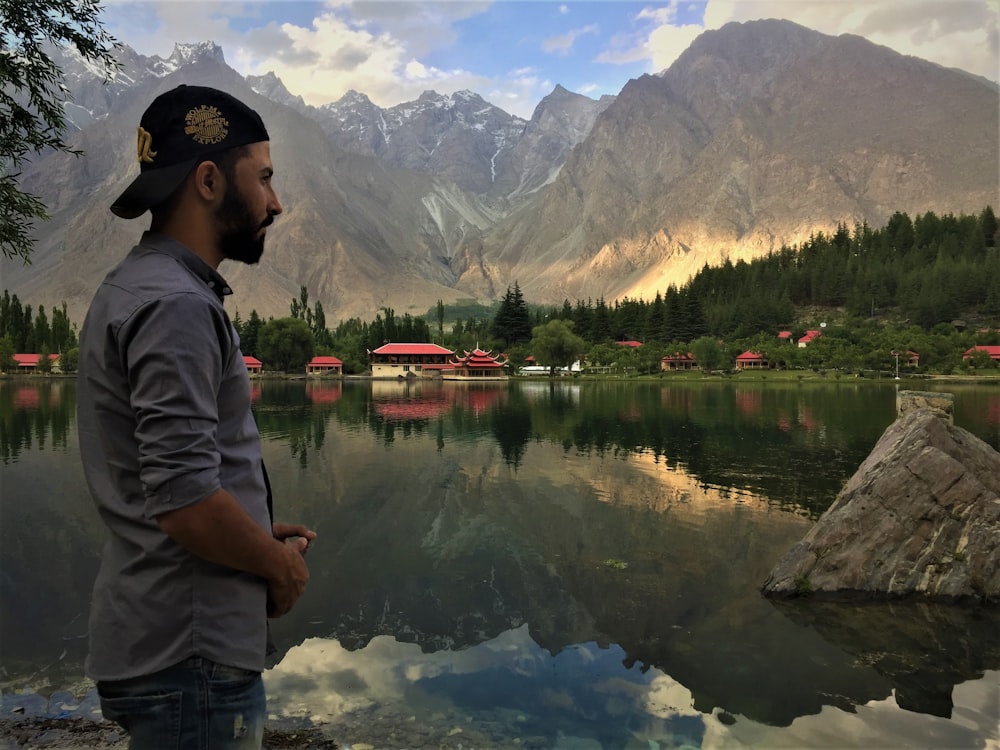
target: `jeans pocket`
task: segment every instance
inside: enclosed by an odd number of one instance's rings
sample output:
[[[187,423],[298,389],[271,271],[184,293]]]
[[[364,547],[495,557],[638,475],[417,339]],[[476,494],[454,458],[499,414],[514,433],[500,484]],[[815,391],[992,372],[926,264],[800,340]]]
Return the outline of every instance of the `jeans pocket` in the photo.
[[[261,674],[259,672],[225,665],[217,663],[210,663],[211,665],[209,672],[209,681],[213,683],[224,683],[228,682],[239,683],[246,683],[251,681]]]
[[[143,695],[109,695],[116,691],[99,688],[102,715],[107,719],[117,722],[127,731],[130,737],[130,747],[138,749],[181,750],[182,691]]]

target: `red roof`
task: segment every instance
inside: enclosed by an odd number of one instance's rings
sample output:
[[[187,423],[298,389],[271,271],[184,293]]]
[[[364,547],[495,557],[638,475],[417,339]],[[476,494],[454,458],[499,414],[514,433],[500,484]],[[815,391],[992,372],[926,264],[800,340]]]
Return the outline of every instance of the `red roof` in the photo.
[[[660,361],[671,362],[679,362],[694,361],[694,356],[690,352],[686,353],[675,352],[674,354],[664,356]]]
[[[244,355],[243,359],[245,363],[248,367],[262,367],[262,362],[258,359],[252,356]]]
[[[807,330],[805,335],[798,339],[798,343],[807,344],[817,338],[821,335],[821,331],[817,330]]]
[[[25,353],[15,353],[13,358],[19,367],[37,367],[41,359],[41,354]],[[59,354],[49,354],[47,358],[54,362],[59,358]]]
[[[452,363],[457,367],[480,368],[501,368],[507,365],[506,360],[500,361],[501,355],[494,355],[490,352],[486,352],[478,348],[470,352],[466,350],[463,356],[456,356]]]
[[[641,347],[642,343],[637,341],[631,340],[626,341],[616,341],[614,342],[616,345],[629,347],[634,348]]]
[[[372,354],[401,355],[452,355],[454,352],[438,345],[430,343],[388,343],[374,350]]]
[[[964,353],[963,357],[967,359],[974,353],[978,351],[982,351],[987,352],[992,359],[1000,359],[1000,346],[992,345],[978,345],[971,348]]]
[[[763,359],[762,355],[758,353],[746,351],[736,357],[736,361],[762,361]]]
[[[792,338],[792,331],[780,331],[778,334],[778,338],[782,340],[786,340]]]
[[[343,364],[341,360],[333,356],[314,356],[308,364],[311,366],[326,366],[339,367]]]

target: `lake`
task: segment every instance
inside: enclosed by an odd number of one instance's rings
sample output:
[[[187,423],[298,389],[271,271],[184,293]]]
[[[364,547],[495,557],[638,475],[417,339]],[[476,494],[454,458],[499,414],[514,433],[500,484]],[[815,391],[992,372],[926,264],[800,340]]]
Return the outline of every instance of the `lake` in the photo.
[[[279,650],[265,676],[272,724],[285,728],[322,722],[343,746],[365,743],[378,748],[996,747],[1000,741],[1000,611],[913,603],[771,602],[758,592],[769,571],[826,508],[895,417],[895,385],[843,380],[825,383],[717,382],[586,382],[568,379],[485,384],[373,381],[255,381],[254,399],[279,520],[304,522],[320,534],[308,556],[312,580],[293,613],[272,623]],[[82,674],[89,597],[105,532],[84,485],[76,434],[74,384],[68,380],[0,380],[0,709],[61,715],[94,714],[93,692]],[[1000,450],[1000,388],[922,382],[917,388],[955,394],[955,422]]]

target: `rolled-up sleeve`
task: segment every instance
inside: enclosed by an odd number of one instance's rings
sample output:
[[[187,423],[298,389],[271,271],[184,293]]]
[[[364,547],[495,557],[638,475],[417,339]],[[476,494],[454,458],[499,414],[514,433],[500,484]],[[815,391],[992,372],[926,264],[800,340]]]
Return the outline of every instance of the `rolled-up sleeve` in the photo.
[[[139,452],[139,476],[145,495],[144,514],[151,518],[202,500],[220,488],[220,456],[217,444],[219,421],[217,391],[231,341],[226,316],[201,295],[183,292],[160,297],[142,306],[123,324],[118,337],[123,367],[129,382],[136,427],[135,436]]]

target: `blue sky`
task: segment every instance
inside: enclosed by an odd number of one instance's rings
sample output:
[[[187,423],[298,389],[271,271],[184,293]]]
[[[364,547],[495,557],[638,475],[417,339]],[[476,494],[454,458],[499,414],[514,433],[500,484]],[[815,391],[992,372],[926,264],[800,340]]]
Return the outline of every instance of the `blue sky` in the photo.
[[[318,106],[336,100],[352,89],[365,93],[377,104],[386,107],[417,98],[426,89],[446,94],[468,88],[509,112],[528,118],[537,103],[557,85],[593,97],[618,93],[629,79],[666,69],[697,35],[730,22],[782,17],[828,34],[854,33],[899,51],[997,80],[1000,76],[998,46],[999,0],[669,0],[665,2],[637,2],[633,0],[530,0],[417,2],[413,0],[242,1],[148,0],[106,0],[103,17],[108,31],[143,55],[169,56],[174,44],[212,40],[223,48],[228,63],[243,74],[277,73],[291,92]]]

